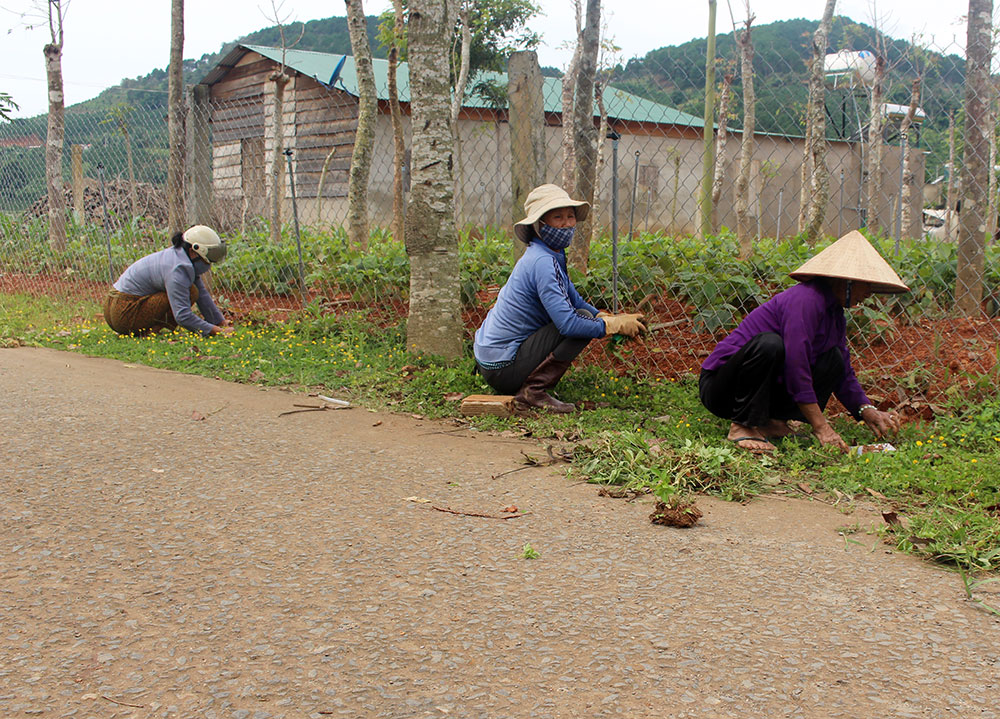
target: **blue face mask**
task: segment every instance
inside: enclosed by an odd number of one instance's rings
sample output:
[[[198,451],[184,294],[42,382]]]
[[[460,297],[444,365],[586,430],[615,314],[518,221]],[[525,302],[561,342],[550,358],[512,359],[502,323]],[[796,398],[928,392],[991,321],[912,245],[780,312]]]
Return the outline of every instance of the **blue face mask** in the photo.
[[[539,237],[540,241],[554,251],[559,251],[564,249],[570,245],[573,239],[575,231],[575,227],[555,228],[543,223],[539,223]]]

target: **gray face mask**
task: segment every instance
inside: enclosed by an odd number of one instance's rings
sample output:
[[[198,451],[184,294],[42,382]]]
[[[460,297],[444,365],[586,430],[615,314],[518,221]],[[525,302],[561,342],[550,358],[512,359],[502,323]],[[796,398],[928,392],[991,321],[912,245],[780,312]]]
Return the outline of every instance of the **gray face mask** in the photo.
[[[198,258],[191,261],[195,269],[197,275],[203,274],[211,269],[211,264],[200,258]]]

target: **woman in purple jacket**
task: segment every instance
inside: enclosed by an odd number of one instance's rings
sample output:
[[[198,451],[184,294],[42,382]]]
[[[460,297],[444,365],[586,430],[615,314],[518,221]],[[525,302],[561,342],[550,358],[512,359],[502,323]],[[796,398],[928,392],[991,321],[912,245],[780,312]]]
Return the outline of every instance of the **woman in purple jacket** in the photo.
[[[852,368],[846,337],[845,308],[853,306],[874,293],[908,292],[908,288],[860,232],[852,231],[789,274],[800,282],[750,312],[735,330],[719,343],[702,365],[699,396],[707,410],[732,422],[726,439],[755,454],[775,451],[771,440],[791,433],[787,420],[794,419],[808,422],[820,443],[847,451],[847,445],[822,414],[831,394],[836,396],[852,415],[869,426],[878,438],[899,429],[897,416],[876,409],[863,391]]]

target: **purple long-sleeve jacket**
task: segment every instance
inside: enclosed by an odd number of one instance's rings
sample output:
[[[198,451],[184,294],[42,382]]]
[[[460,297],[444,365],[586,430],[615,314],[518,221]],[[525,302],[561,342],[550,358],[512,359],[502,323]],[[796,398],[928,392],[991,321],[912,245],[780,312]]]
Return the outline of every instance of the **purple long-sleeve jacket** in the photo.
[[[845,374],[834,393],[847,410],[857,417],[859,407],[870,402],[860,385],[851,364],[846,339],[846,321],[843,309],[825,282],[814,280],[800,283],[778,294],[749,313],[735,330],[719,343],[702,365],[703,370],[716,370],[756,335],[769,332],[777,333],[783,340],[785,351],[785,365],[782,380],[791,397],[799,404],[817,403],[817,398],[813,388],[812,368],[820,356],[836,346],[844,357]]]

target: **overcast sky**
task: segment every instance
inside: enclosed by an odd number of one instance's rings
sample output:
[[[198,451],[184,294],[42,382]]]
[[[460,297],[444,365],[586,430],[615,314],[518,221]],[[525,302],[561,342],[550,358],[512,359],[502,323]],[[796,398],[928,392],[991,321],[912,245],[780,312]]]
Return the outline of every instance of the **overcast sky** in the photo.
[[[170,36],[170,0],[70,0],[65,23],[63,70],[67,106],[91,98],[122,79],[141,76],[168,65]],[[0,0],[0,91],[9,93],[20,106],[14,117],[33,116],[46,110],[46,84],[42,49],[49,37],[47,25],[28,30],[25,26],[42,18],[35,8],[45,0]],[[635,0],[604,1],[608,35],[620,48],[623,59],[644,55],[650,50],[706,36],[708,1],[652,0],[646,3]],[[871,24],[876,9],[884,32],[905,40],[920,32],[938,50],[963,54],[967,3],[963,0],[880,0],[877,5],[869,0],[840,0],[835,13]],[[272,4],[250,0],[188,0],[185,15],[185,59],[217,51],[225,42],[272,24]],[[571,53],[565,47],[575,32],[572,0],[539,0],[544,14],[530,25],[543,36],[539,54],[540,64],[564,68]],[[824,1],[750,0],[757,24],[798,17],[819,19]],[[307,21],[344,13],[343,3],[327,0],[284,0],[279,14],[283,21]],[[746,13],[744,0],[719,1],[716,32],[731,32],[734,17],[739,24]],[[377,14],[391,7],[391,1],[365,1],[366,14]]]

